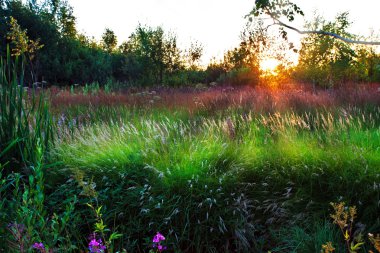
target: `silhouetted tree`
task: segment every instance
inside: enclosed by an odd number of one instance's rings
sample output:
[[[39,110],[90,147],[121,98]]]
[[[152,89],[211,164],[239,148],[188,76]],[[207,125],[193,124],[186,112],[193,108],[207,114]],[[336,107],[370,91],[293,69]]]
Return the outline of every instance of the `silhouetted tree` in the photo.
[[[106,29],[102,36],[102,43],[103,47],[106,51],[110,53],[114,51],[117,45],[117,37],[113,31],[108,28],[106,28]]]
[[[199,62],[203,54],[204,49],[203,45],[198,42],[192,42],[190,48],[188,49],[186,57],[187,57],[189,67],[193,69],[197,69],[198,67]]]

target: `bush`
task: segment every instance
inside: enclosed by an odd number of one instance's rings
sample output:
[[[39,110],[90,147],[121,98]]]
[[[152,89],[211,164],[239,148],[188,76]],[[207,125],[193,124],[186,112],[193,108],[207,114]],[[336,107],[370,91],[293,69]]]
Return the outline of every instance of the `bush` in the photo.
[[[217,81],[219,83],[229,84],[234,85],[257,85],[259,82],[259,77],[258,73],[253,72],[250,68],[244,67],[242,68],[232,69],[232,70],[225,74],[220,76]]]

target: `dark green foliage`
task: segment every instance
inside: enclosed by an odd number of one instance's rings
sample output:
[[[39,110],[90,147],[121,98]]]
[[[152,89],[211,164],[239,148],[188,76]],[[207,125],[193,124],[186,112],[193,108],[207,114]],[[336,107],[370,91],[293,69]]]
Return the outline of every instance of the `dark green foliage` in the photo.
[[[353,81],[357,81],[355,75],[355,67],[356,53],[354,49],[348,44],[328,36],[311,34],[302,41],[302,45],[299,56],[299,63],[297,67],[297,75],[304,81],[313,82],[321,86],[332,86],[339,82],[343,83],[349,80]],[[321,17],[317,17],[313,22],[308,25],[311,30],[322,30],[335,33],[348,38],[353,36],[347,32],[350,23],[348,20],[348,13],[342,13],[336,17],[335,22],[326,22]]]
[[[32,244],[36,242],[44,242],[47,249],[58,246],[63,248],[67,251],[73,250],[75,246],[65,239],[71,239],[67,235],[66,227],[71,219],[76,216],[73,214],[76,197],[72,195],[64,210],[57,210],[57,213],[49,213],[45,205],[45,192],[44,161],[48,159],[47,155],[52,139],[52,127],[49,109],[43,93],[37,94],[24,90],[23,83],[23,64],[16,58],[13,62],[8,48],[7,59],[0,58],[0,164],[0,249],[9,252],[30,252]]]
[[[250,68],[246,67],[241,67],[243,68],[235,68],[229,71],[225,74],[220,76],[217,80],[220,83],[236,85],[255,85],[259,83],[259,75],[258,73],[254,73]]]
[[[302,253],[317,252],[321,252],[321,246],[328,242],[332,242],[335,248],[337,253],[342,253],[346,252],[344,249],[345,247],[341,237],[339,229],[329,222],[325,221],[316,222],[314,221],[310,221],[311,225],[306,223],[302,226],[295,226],[288,228],[283,228],[277,231],[273,232],[273,236],[278,240],[278,244],[270,252],[298,252]]]
[[[150,83],[154,82],[156,84],[163,84],[164,78],[183,68],[183,64],[181,61],[180,51],[177,45],[177,40],[176,36],[170,34],[166,35],[161,27],[154,28],[148,27],[144,27],[140,25],[130,37],[128,42],[124,43],[121,48],[122,52],[127,55],[128,63],[139,62],[137,70],[142,71],[137,75],[142,76],[148,76]],[[127,71],[129,66],[126,66]]]
[[[214,60],[212,61],[211,61],[206,70],[207,82],[208,83],[214,82],[218,80],[218,78],[227,73],[222,63],[219,63]]]
[[[0,18],[6,22],[0,22],[0,53],[4,56],[6,52],[7,34],[8,30],[7,23],[10,17],[14,17],[22,29],[26,29],[28,37],[33,40],[39,40],[43,47],[37,53],[35,58],[31,63],[34,67],[33,69],[26,65],[25,80],[28,84],[45,80],[53,84],[67,84],[82,83],[97,81],[103,83],[112,76],[113,72],[121,68],[119,60],[117,66],[113,65],[114,60],[110,52],[105,51],[95,43],[81,35],[77,34],[75,26],[75,19],[72,8],[64,1],[54,1],[41,4],[25,5],[21,1],[11,0],[5,2],[0,10],[2,14]]]
[[[74,226],[72,222],[77,217],[73,210],[76,203],[76,195],[71,195],[69,199],[66,199],[62,205],[63,209],[55,209],[53,214],[52,209],[44,204],[46,204],[45,182],[43,164],[43,149],[38,143],[36,149],[37,156],[36,165],[30,167],[30,173],[27,177],[17,173],[13,173],[3,177],[0,170],[0,194],[1,198],[0,207],[0,250],[6,250],[6,252],[30,252],[34,243],[39,242],[43,242],[46,250],[53,249],[59,249],[69,253],[79,249],[71,239],[73,235],[69,233],[70,226]]]
[[[165,77],[163,81],[164,84],[171,87],[179,87],[187,85],[198,84],[200,84],[211,83],[206,81],[208,76],[206,72],[202,70],[183,69],[185,70],[182,70],[176,71]],[[214,81],[217,79],[212,79],[210,80]]]
[[[105,50],[110,53],[115,50],[117,43],[117,38],[113,31],[107,28],[106,29],[102,36],[102,45]]]
[[[182,80],[186,84],[195,80],[203,79],[203,71],[198,71],[201,77],[195,76],[195,72],[187,72],[184,65],[185,59],[177,45],[177,39],[175,35],[165,33],[161,27],[154,28],[139,26],[129,39],[117,49],[117,38],[112,30],[106,29],[100,44],[76,32],[75,19],[72,8],[64,1],[55,1],[40,3],[24,4],[20,1],[14,0],[7,0],[1,7],[0,26],[0,51],[3,56],[6,52],[5,47],[7,42],[8,25],[11,16],[15,19],[31,40],[38,41],[43,46],[26,66],[25,81],[30,84],[36,82],[47,81],[52,84],[81,84],[95,82],[105,84],[108,79],[113,79],[120,82],[144,85],[164,84],[178,86]],[[202,54],[202,47],[197,44],[193,44],[189,51],[191,60],[192,69]]]
[[[90,47],[89,42],[85,42],[89,44],[83,44],[79,41],[68,38],[64,38],[61,45],[63,53],[52,57],[52,59],[55,59],[53,65],[49,66],[49,70],[45,72],[51,74],[48,79],[58,83],[67,84],[82,84],[96,81],[104,84],[112,75],[113,68],[112,67],[112,57],[101,49],[97,47]],[[60,72],[56,70],[60,68]]]

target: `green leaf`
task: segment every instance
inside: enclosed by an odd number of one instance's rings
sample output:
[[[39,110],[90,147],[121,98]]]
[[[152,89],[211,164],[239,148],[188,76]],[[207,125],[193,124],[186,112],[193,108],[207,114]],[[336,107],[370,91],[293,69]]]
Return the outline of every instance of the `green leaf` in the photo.
[[[96,210],[96,214],[100,217],[101,216],[101,212],[102,206],[98,207]]]
[[[110,241],[120,238],[122,235],[123,234],[119,234],[115,232],[111,234],[109,238],[109,242]]]
[[[351,251],[354,251],[355,252],[360,249],[360,245],[361,247],[364,243],[365,242],[360,242],[354,245],[355,244],[351,243]]]

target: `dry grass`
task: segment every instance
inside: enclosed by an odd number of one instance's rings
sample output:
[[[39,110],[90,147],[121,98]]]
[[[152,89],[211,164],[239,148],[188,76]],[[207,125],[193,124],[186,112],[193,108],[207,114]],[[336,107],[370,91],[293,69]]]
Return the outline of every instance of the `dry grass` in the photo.
[[[352,84],[345,87],[327,90],[314,90],[305,85],[289,86],[275,89],[245,86],[237,87],[226,86],[222,87],[212,87],[202,90],[191,88],[172,89],[168,88],[134,89],[130,89],[119,93],[107,94],[101,91],[94,95],[72,94],[67,90],[51,89],[51,98],[53,109],[75,106],[115,106],[122,105],[127,107],[148,108],[164,108],[168,110],[185,109],[192,113],[201,110],[206,110],[210,112],[231,108],[239,108],[257,112],[274,112],[291,110],[302,111],[313,109],[355,106],[361,107],[371,105],[380,106],[380,84]]]

